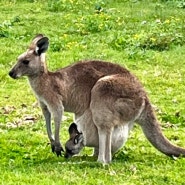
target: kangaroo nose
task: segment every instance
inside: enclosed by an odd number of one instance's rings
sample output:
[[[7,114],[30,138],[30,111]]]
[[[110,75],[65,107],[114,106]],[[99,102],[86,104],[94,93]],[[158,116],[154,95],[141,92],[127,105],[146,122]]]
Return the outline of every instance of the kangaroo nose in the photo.
[[[15,76],[13,71],[10,71],[9,74],[9,76],[15,79],[17,77]]]
[[[11,70],[9,73],[10,78],[11,76],[12,78],[13,73]]]

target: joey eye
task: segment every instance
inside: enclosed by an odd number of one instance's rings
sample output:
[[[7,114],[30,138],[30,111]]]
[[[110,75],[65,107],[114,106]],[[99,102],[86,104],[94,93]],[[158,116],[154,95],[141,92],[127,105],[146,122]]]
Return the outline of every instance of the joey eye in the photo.
[[[29,63],[29,60],[23,60],[22,63],[26,65],[30,64]]]

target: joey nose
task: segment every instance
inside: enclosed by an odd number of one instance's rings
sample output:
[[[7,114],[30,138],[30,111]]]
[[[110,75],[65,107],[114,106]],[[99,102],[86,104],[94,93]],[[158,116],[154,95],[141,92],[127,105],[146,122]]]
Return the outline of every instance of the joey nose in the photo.
[[[71,150],[70,150],[66,148],[66,152],[64,153],[64,157],[67,159],[71,158],[73,156]]]
[[[65,153],[64,157],[67,159],[71,158],[73,156],[68,153]]]

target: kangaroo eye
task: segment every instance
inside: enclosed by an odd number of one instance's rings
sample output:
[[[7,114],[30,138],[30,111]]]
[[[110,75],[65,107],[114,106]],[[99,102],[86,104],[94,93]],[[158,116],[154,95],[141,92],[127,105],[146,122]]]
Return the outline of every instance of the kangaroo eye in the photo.
[[[29,60],[23,60],[22,63],[26,65],[30,64],[29,63]]]

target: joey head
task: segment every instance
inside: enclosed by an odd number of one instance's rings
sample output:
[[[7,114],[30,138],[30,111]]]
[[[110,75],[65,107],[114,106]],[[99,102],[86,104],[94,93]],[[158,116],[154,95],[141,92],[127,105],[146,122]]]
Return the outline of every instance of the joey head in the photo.
[[[89,127],[87,127],[87,130],[83,130],[83,133],[79,132],[75,123],[72,123],[69,128],[68,130],[69,134],[69,138],[66,143],[65,146],[66,153],[65,154],[66,158],[72,157],[72,156],[80,153],[84,146],[94,147],[94,152],[93,156],[98,157],[99,150],[98,141],[98,134],[97,130],[95,126],[89,125]],[[116,126],[113,131],[112,137],[111,140],[111,151],[112,155],[118,151],[124,144],[126,142],[128,133],[131,128],[129,128],[126,126]]]
[[[74,155],[78,154],[84,146],[83,141],[84,141],[83,134],[78,131],[77,129],[77,125],[74,123],[72,123],[69,128],[68,130],[70,138],[69,139],[66,143],[65,146],[65,157],[68,158],[72,157]]]

